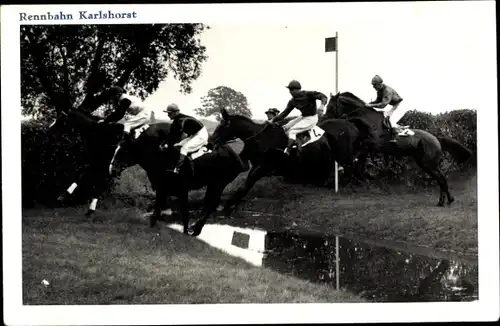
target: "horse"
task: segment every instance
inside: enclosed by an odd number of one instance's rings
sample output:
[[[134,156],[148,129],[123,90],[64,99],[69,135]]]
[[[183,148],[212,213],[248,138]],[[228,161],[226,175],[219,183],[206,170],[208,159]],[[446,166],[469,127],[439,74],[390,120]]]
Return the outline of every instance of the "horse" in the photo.
[[[154,211],[149,217],[149,227],[154,228],[160,217],[162,208],[166,205],[165,200],[169,195],[179,198],[179,206],[184,228],[183,233],[192,236],[198,236],[209,217],[215,212],[219,204],[224,190],[245,168],[238,154],[230,146],[222,146],[212,150],[206,146],[197,151],[188,155],[178,174],[173,172],[172,169],[179,158],[180,152],[176,147],[160,148],[152,138],[149,144],[146,136],[140,144],[126,141],[115,154],[109,169],[114,173],[119,173],[130,164],[130,159],[141,157],[138,163],[146,172],[150,176],[150,180],[156,184],[155,190],[156,196]],[[189,226],[189,208],[188,195],[190,191],[200,189],[207,186],[205,194],[202,214],[193,225]]]
[[[109,167],[114,155],[119,148],[123,133],[123,125],[119,124],[113,124],[97,123],[98,117],[92,116],[90,113],[74,108],[61,112],[54,122],[49,126],[49,133],[58,130],[71,128],[80,133],[85,143],[85,153],[89,160],[88,168],[84,170],[70,186],[58,197],[58,201],[63,204],[70,198],[76,188],[83,183],[88,185],[90,189],[90,194],[92,199],[85,216],[89,217],[95,213],[98,200],[106,190],[110,180],[117,175],[111,175],[109,171]],[[165,122],[158,122],[160,123],[148,124],[132,129],[131,133],[137,131],[142,132],[139,137],[135,142],[141,143],[143,137],[156,137],[158,145],[165,140],[170,128],[171,123]],[[138,164],[139,156],[133,159],[129,159],[129,167]],[[155,185],[149,177],[153,190]]]
[[[318,180],[323,180],[330,175],[335,161],[343,166],[348,176],[352,178],[353,166],[353,147],[358,135],[357,129],[351,124],[339,119],[329,119],[317,125],[323,133],[317,140],[288,155],[283,152],[288,142],[288,138],[282,127],[276,124],[267,122],[258,123],[242,115],[231,115],[223,108],[220,113],[222,118],[209,140],[215,146],[239,138],[244,142],[244,147],[240,155],[244,161],[249,160],[252,165],[244,184],[238,189],[228,201],[224,209],[226,216],[229,216],[257,181],[266,176],[286,176],[292,174],[301,174],[307,176],[316,176]],[[307,181],[307,178],[302,178],[302,182]],[[303,133],[311,133],[311,130]]]
[[[450,206],[455,200],[449,191],[447,179],[439,167],[442,157],[443,151],[450,153],[460,164],[464,163],[472,157],[472,152],[454,139],[447,137],[437,137],[426,131],[419,129],[412,129],[412,135],[397,136],[383,114],[365,106],[365,102],[350,92],[339,93],[335,95],[331,94],[324,117],[328,119],[335,118],[343,118],[359,130],[361,142],[364,146],[359,147],[361,152],[358,163],[364,167],[369,154],[378,153],[400,157],[412,157],[420,168],[437,182],[440,188],[438,206],[444,206],[445,198]],[[395,141],[388,141],[391,136],[395,136]]]

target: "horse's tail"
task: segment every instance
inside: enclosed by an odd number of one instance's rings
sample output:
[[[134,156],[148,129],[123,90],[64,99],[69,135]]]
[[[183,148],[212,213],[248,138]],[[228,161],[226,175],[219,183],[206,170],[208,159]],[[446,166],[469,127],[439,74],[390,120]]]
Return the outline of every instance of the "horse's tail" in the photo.
[[[451,138],[447,137],[437,137],[442,146],[443,150],[448,152],[461,164],[465,162],[471,158],[473,154],[471,151],[455,140]]]

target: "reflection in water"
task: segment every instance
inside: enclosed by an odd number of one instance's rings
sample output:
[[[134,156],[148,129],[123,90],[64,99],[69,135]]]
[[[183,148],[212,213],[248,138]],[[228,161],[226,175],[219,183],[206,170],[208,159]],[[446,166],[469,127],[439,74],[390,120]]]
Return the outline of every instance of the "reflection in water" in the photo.
[[[242,258],[256,266],[261,266],[309,280],[314,282],[329,283],[334,289],[338,280],[340,286],[369,300],[382,302],[421,301],[470,301],[478,299],[478,270],[477,263],[469,263],[458,261],[440,260],[422,255],[359,242],[340,237],[321,237],[314,235],[293,234],[288,232],[271,232],[233,227],[228,225],[207,224],[198,238],[232,255]],[[336,240],[338,240],[339,262],[339,276],[337,280]],[[169,226],[180,230],[180,226]]]
[[[441,260],[421,255],[358,242],[339,237],[339,278],[340,286],[371,300],[384,302],[413,301],[470,301],[478,299],[478,265],[457,261]],[[335,237],[321,237],[310,235],[301,235],[284,233],[267,233],[263,266],[271,268],[314,281],[326,282],[335,287],[336,275]]]

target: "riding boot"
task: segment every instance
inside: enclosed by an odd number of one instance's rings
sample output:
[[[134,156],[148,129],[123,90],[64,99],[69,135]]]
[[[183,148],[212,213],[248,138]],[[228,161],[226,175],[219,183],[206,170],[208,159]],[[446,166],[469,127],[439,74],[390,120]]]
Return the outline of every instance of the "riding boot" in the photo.
[[[289,155],[292,149],[292,148],[296,143],[296,141],[292,139],[290,139],[289,138],[288,143],[286,150],[286,153]]]
[[[119,145],[121,145],[125,143],[126,143],[127,140],[131,138],[128,137],[130,137],[128,132],[124,131],[123,131],[122,135],[119,141]]]
[[[182,166],[186,157],[185,155],[181,154],[180,153],[179,159],[174,169],[174,173],[179,174],[181,166]]]

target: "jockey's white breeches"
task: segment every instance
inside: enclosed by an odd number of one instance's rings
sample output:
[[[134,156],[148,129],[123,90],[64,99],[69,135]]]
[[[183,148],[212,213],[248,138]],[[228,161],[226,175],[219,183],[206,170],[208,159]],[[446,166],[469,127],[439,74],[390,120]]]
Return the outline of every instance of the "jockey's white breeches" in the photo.
[[[190,153],[195,152],[203,147],[203,146],[208,144],[208,141],[209,135],[207,130],[205,126],[201,129],[195,134],[182,140],[182,141],[177,144],[182,145],[180,152],[181,154],[186,156]]]
[[[405,106],[401,106],[401,102],[393,106],[388,110],[383,112],[385,117],[389,117],[390,122],[393,127],[399,127],[398,123],[408,110]]]
[[[300,116],[292,120],[282,127],[286,131],[289,138],[295,141],[297,134],[311,129],[315,127],[318,122],[318,114],[313,116],[305,116],[307,117]]]
[[[135,115],[126,115],[125,117],[118,121],[118,123],[120,123],[124,125],[124,131],[128,133],[129,133],[132,128],[137,127],[147,122],[150,118],[150,113],[146,110],[144,110]]]

